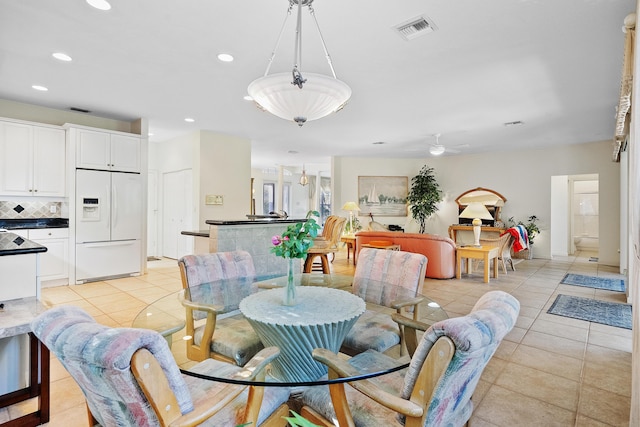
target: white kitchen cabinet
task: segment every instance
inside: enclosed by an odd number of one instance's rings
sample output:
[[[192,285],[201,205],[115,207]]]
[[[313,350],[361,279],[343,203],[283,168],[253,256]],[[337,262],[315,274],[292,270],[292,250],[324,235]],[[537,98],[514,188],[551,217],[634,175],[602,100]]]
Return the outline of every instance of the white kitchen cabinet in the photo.
[[[69,228],[45,228],[43,229],[17,229],[9,230],[13,233],[47,247],[47,251],[39,254],[40,264],[39,275],[42,282],[55,280],[55,283],[49,283],[49,286],[53,285],[64,284],[64,280],[69,278]],[[45,287],[48,284],[44,283]]]
[[[84,129],[76,129],[76,167],[81,168],[115,171],[132,172],[140,172],[141,145],[141,141],[139,137]]]
[[[40,278],[45,286],[45,281],[63,279],[68,279],[69,275],[69,233],[68,228],[46,228],[44,229],[30,229],[28,235],[28,239],[47,247],[47,252],[40,254]]]
[[[66,192],[65,167],[66,154],[65,149],[65,131],[59,128],[38,126],[22,123],[0,121],[0,195],[11,196],[27,196],[64,197]]]

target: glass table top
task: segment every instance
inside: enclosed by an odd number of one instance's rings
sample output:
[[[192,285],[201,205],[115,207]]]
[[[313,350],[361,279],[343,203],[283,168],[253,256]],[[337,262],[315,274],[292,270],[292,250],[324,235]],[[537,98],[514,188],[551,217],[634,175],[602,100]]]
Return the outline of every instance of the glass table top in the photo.
[[[186,312],[183,303],[200,305],[216,311],[218,319],[233,316],[241,316],[241,300],[260,292],[277,293],[277,288],[281,288],[283,297],[287,277],[265,278],[255,277],[215,281],[170,294],[145,307],[133,321],[132,327],[155,330],[165,337],[177,363],[184,374],[215,381],[239,384],[249,384],[271,386],[299,386],[328,384],[338,382],[346,382],[383,375],[406,368],[409,360],[406,354],[401,356],[398,351],[386,353],[398,361],[398,366],[391,368],[368,367],[366,375],[327,381],[326,376],[305,378],[305,376],[285,377],[267,374],[266,382],[249,381],[204,375],[191,370],[199,362],[188,360],[185,341],[191,337],[186,336]],[[304,324],[307,318],[322,319],[324,313],[334,312],[333,306],[339,306],[334,302],[345,292],[344,299],[364,297],[351,295],[354,276],[314,273],[304,273],[293,276],[297,286],[333,288],[335,291],[327,292],[326,305],[321,302],[310,308],[305,303],[291,310],[291,316],[302,315],[303,325],[296,323],[300,329],[291,345],[298,348],[303,340],[308,348],[295,350],[309,353],[317,346],[322,346],[309,339],[303,334],[324,335],[332,332],[337,325],[328,319],[324,330],[308,332],[309,326]],[[387,283],[368,280],[365,287],[367,301],[399,301],[416,300],[417,319],[429,325],[448,317],[445,311],[434,301],[424,295],[418,295],[403,288],[391,286]],[[366,309],[391,315],[397,311],[382,305],[366,302]],[[288,330],[274,332],[272,328],[282,328],[282,325],[270,325],[271,333],[290,334]],[[296,313],[303,305],[305,314]],[[196,326],[204,324],[205,320],[197,320]],[[288,346],[287,342],[280,340],[280,346]],[[264,344],[265,338],[256,330]],[[404,314],[413,317],[413,312]],[[272,370],[279,373],[277,366]],[[314,328],[319,323],[314,320]],[[310,358],[310,354],[305,354],[304,357]],[[312,314],[307,310],[316,310]],[[254,329],[259,326],[251,324]],[[304,292],[298,294],[303,296]]]

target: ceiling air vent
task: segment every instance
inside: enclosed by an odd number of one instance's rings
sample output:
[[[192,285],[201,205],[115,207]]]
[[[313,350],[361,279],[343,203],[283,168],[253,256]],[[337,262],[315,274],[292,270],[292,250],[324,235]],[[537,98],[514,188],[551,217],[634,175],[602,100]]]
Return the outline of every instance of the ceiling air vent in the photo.
[[[423,15],[394,26],[393,28],[402,38],[408,41],[425,34],[431,33],[437,30],[437,28],[431,20]]]

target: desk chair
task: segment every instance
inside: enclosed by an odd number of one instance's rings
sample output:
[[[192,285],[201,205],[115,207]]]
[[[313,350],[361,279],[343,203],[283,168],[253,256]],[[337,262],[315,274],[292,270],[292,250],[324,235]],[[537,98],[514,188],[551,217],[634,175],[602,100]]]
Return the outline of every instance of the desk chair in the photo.
[[[186,341],[188,359],[196,361],[202,361],[210,357],[242,366],[258,352],[262,349],[263,345],[251,326],[241,314],[230,316],[223,319],[218,319],[219,312],[207,306],[197,305],[185,299],[181,300],[186,310],[186,334],[192,338]],[[245,251],[233,251],[184,256],[178,262],[184,289],[194,288],[200,285],[225,279],[232,279],[246,277],[254,277],[256,273],[251,255]],[[237,303],[235,307],[225,307],[226,312],[238,310]],[[206,318],[206,323],[197,322]]]
[[[393,251],[363,247],[360,251],[353,281],[353,293],[361,297],[367,302],[384,306],[417,319],[418,313],[417,306],[422,299],[406,300],[404,291],[403,298],[396,300],[399,288],[407,289],[414,297],[421,293],[428,261],[425,255],[401,251]],[[388,313],[383,313],[367,310],[357,321],[345,338],[341,351],[352,355],[371,349],[383,352],[398,344],[402,354],[403,348],[403,340],[402,329],[393,321]],[[390,287],[382,294],[367,286],[369,281],[384,282]]]
[[[491,291],[481,297],[467,316],[448,319],[436,323],[430,327],[402,316],[393,316],[402,323],[418,345],[411,347],[412,358],[408,369],[371,379],[320,387],[311,387],[300,396],[302,406],[301,415],[318,425],[325,426],[335,426],[328,420],[337,420],[340,426],[388,427],[392,426],[425,427],[466,426],[473,412],[472,396],[483,371],[504,337],[513,328],[519,312],[519,302],[512,296],[502,291]],[[401,365],[398,361],[376,351],[368,351],[354,357],[347,361],[325,349],[316,349],[313,353],[313,358],[329,366],[329,379],[365,372],[367,367],[373,365],[391,367]],[[425,329],[425,333],[419,339],[416,331]]]
[[[266,426],[286,426],[281,417],[289,412],[286,403],[290,390],[226,384],[182,375],[164,339],[157,332],[145,329],[123,328],[112,328],[99,324],[81,308],[72,306],[59,306],[44,312],[31,323],[32,331],[56,356],[80,387],[86,399],[89,427],[97,422],[102,426],[192,426],[196,425],[231,426],[246,422]],[[264,380],[264,367],[280,353],[275,346],[263,350],[243,368],[210,359],[195,366],[192,370],[202,373],[227,377],[250,375],[259,380]]]

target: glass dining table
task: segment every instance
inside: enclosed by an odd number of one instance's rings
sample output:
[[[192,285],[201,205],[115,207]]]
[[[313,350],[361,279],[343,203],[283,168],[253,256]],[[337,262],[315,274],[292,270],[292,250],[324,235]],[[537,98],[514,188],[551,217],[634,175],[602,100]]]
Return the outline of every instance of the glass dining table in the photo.
[[[351,381],[380,376],[406,368],[409,361],[408,356],[399,351],[386,352],[398,362],[395,366],[369,366],[364,373],[357,376],[328,380],[326,367],[313,359],[310,353],[316,348],[326,348],[335,352],[339,352],[342,341],[364,310],[393,314],[396,310],[383,305],[364,301],[361,297],[352,293],[353,276],[315,273],[303,273],[294,276],[298,294],[296,306],[282,305],[287,277],[255,277],[215,281],[170,294],[152,303],[139,313],[132,323],[133,327],[155,330],[165,337],[177,363],[183,373],[213,381],[235,384],[292,387],[318,385]],[[187,358],[186,345],[181,341],[190,339],[186,334],[186,317],[185,304],[204,306],[215,309],[218,319],[230,316],[243,315],[251,325],[265,346],[278,346],[281,354],[272,362],[267,371],[267,377],[264,381],[236,379],[206,375],[191,369],[199,363]],[[366,283],[367,301],[413,301],[415,305],[411,312],[404,314],[430,325],[449,316],[435,301],[424,295],[418,295],[406,289],[370,280]]]

